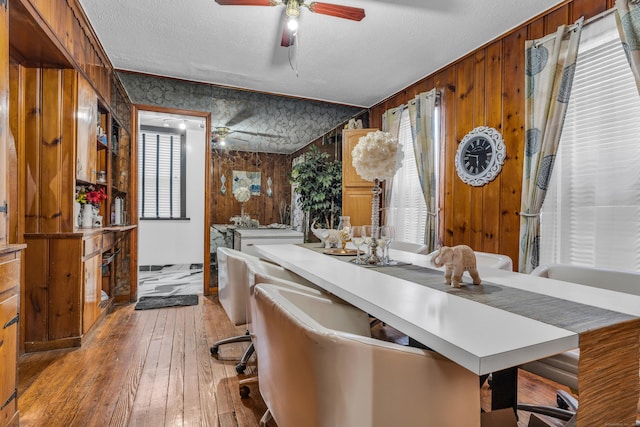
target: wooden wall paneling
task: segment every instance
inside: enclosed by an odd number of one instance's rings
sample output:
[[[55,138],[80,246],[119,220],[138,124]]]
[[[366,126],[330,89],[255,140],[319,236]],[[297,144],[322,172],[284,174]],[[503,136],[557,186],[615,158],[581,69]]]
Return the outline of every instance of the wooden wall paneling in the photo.
[[[455,165],[449,161],[454,158],[457,148],[457,141],[455,138],[455,131],[457,110],[456,97],[456,67],[449,67],[442,73],[438,75],[437,85],[442,88],[442,127],[441,140],[443,144],[443,152],[441,166],[442,177],[441,177],[444,196],[442,199],[440,217],[443,221],[442,225],[444,232],[442,239],[443,245],[452,246],[454,237],[454,214],[456,206],[453,184],[458,179],[455,169]]]
[[[609,8],[607,4],[607,0],[574,0],[571,5],[571,9],[570,20],[575,21],[583,16],[588,19],[603,12]],[[612,3],[611,7],[615,6]]]
[[[504,60],[504,81],[510,83],[504,88],[503,123],[503,136],[506,147],[506,159],[501,174],[501,215],[500,253],[509,255],[516,266],[518,261],[520,219],[519,215],[522,189],[522,175],[524,148],[525,93],[524,82],[524,65],[525,61],[524,44],[528,30],[524,27],[505,38],[503,50]]]
[[[40,202],[41,208],[39,222],[40,222],[39,231],[45,233],[53,233],[61,231],[59,222],[61,214],[61,175],[67,171],[61,170],[62,118],[62,71],[57,69],[44,69],[42,75],[42,130],[40,166]]]
[[[456,103],[455,134],[455,150],[452,152],[453,156],[445,161],[455,170],[455,155],[460,142],[468,132],[474,128],[473,107],[474,84],[473,80],[474,74],[474,59],[472,56],[458,63],[457,67],[456,88]],[[471,198],[472,190],[477,190],[477,188],[472,188],[458,177],[457,172],[453,184],[453,188],[455,203],[453,207],[454,222],[455,226],[454,229],[453,244],[471,244]]]
[[[279,210],[282,203],[289,205],[291,201],[291,186],[288,179],[288,174],[291,169],[291,160],[289,156],[270,153],[256,153],[221,150],[212,150],[211,177],[211,209],[210,217],[213,224],[230,224],[230,218],[240,214],[241,207],[233,195],[233,171],[252,171],[261,172],[261,195],[253,196],[245,205],[245,213],[256,219],[262,224],[269,224],[281,221]],[[267,177],[272,177],[272,197],[267,196]],[[222,184],[220,180],[223,173],[226,179],[226,193],[222,194],[220,189]]]
[[[24,253],[24,263],[30,267],[24,270],[24,280],[25,284],[24,289],[21,295],[21,322],[24,329],[21,342],[36,342],[48,340],[48,329],[47,325],[48,313],[48,285],[49,263],[49,247],[47,239],[30,239],[26,239],[27,247]],[[28,309],[24,308],[28,305]]]
[[[485,104],[486,108],[485,121],[486,125],[494,128],[502,133],[502,123],[503,101],[502,90],[503,86],[502,63],[502,41],[498,41],[486,47]],[[482,231],[483,237],[482,252],[498,253],[500,248],[499,241],[501,223],[500,206],[500,198],[502,187],[502,173],[498,175],[492,182],[483,187],[483,198]]]
[[[79,328],[82,317],[82,303],[81,298],[82,292],[78,292],[79,285],[82,281],[82,265],[80,261],[82,257],[82,240],[78,238],[66,239],[49,239],[49,259],[48,268],[50,272],[49,276],[48,293],[49,312],[47,317],[48,321],[48,339],[53,340],[80,336],[81,332]]]
[[[67,69],[63,71],[62,112],[62,133],[63,137],[60,147],[60,153],[61,185],[59,194],[61,215],[60,220],[60,231],[67,232],[73,231],[74,227],[73,210],[73,202],[75,199],[75,174],[70,172],[75,169],[77,156],[76,131],[77,109],[77,93],[76,84],[77,72]]]
[[[480,126],[486,126],[486,116],[485,105],[489,100],[485,92],[486,82],[486,49],[480,49],[473,57],[474,70],[473,71],[473,91],[470,95],[473,101],[473,128]],[[490,184],[480,187],[471,187],[470,218],[470,236],[469,245],[476,250],[484,251],[484,242],[483,227],[485,208],[485,194],[494,191],[499,191],[499,189],[494,190]]]
[[[25,169],[20,162],[24,157],[24,68],[14,61],[11,61],[9,72],[9,81],[10,85],[9,96],[9,125],[12,136],[9,146],[9,161],[10,175],[15,179],[9,180],[9,198],[10,206],[13,206],[12,213],[9,218],[9,242],[23,243],[24,221],[24,213],[23,209],[25,196],[24,183]]]
[[[40,185],[40,156],[39,143],[41,140],[41,125],[42,117],[41,88],[41,69],[25,69],[25,109],[26,113],[25,132],[25,159],[26,175],[25,190],[26,194],[25,199],[25,232],[30,233],[34,233],[39,231],[40,200],[39,201]]]
[[[566,4],[561,7],[549,13],[545,16],[546,34],[552,33],[556,31],[558,26],[565,24],[572,23],[572,22],[569,18],[569,4]]]

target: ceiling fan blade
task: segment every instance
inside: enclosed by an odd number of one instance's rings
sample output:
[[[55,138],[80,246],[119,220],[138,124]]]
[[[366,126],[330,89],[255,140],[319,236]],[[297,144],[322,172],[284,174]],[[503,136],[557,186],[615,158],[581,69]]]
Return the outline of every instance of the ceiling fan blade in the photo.
[[[215,0],[217,4],[224,5],[228,5],[249,6],[272,6],[276,4],[270,0]]]
[[[283,31],[281,42],[281,46],[286,47],[288,47],[294,45],[295,41],[295,34],[285,25]]]
[[[364,9],[319,2],[311,2],[308,7],[312,12],[356,21],[361,21],[365,17],[365,13]]]
[[[238,133],[245,134],[257,137],[272,138],[281,138],[281,136],[280,135],[264,133],[247,131],[236,130],[235,133]]]
[[[252,117],[254,113],[248,107],[243,107],[233,115],[226,123],[226,127],[232,128],[238,124]]]

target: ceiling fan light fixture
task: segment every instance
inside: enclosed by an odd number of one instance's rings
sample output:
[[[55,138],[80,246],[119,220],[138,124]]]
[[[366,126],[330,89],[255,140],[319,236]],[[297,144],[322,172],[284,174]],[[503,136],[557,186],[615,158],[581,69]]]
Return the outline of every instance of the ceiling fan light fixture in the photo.
[[[294,16],[289,16],[287,20],[287,27],[291,32],[295,32],[298,28],[298,22],[296,17]]]

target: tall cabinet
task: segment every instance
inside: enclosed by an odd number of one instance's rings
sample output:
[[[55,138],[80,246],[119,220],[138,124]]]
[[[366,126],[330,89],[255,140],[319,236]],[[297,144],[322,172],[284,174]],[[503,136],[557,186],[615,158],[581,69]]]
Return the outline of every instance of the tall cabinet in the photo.
[[[9,52],[8,11],[6,2],[0,2],[0,426],[17,426],[19,422],[18,416],[17,379],[18,333],[20,317],[19,309],[21,272],[21,255],[24,245],[16,243],[16,234],[9,231],[9,215],[17,212],[13,201],[10,197],[9,182],[15,182],[18,178],[12,160],[14,156],[8,154],[13,151],[14,143],[9,126]]]
[[[350,221],[352,225],[362,225],[371,224],[371,215],[372,209],[371,205],[373,196],[371,190],[373,186],[373,182],[362,179],[356,172],[352,164],[352,158],[351,153],[359,141],[360,137],[379,129],[343,129],[342,146],[342,215],[350,216]]]
[[[35,137],[24,139],[25,149],[26,191],[25,240],[27,244],[25,255],[26,269],[24,295],[29,304],[24,304],[24,347],[26,352],[76,346],[80,346],[97,321],[104,316],[120,292],[128,299],[130,231],[133,227],[122,213],[127,211],[130,156],[128,145],[128,120],[118,118],[111,105],[105,102],[82,73],[73,69],[27,69],[21,75],[24,81],[19,87],[23,92],[17,97],[22,99],[29,114],[24,117],[24,133]],[[79,188],[103,191],[108,199],[100,205],[101,224],[83,224],[81,228],[74,224],[74,202]],[[116,203],[121,207],[116,219]]]
[[[81,345],[98,321],[115,301],[129,301],[133,265],[131,253],[135,222],[130,216],[131,194],[129,190],[130,154],[131,104],[78,3],[61,0],[40,1],[12,0],[11,5],[10,26],[10,125],[16,138],[20,201],[18,235],[27,245],[22,260],[25,265],[21,301],[22,317],[19,343],[22,351],[35,351]],[[77,212],[76,197],[79,188],[102,191],[108,196],[97,212],[102,222],[94,224],[88,219],[80,228],[76,223]]]

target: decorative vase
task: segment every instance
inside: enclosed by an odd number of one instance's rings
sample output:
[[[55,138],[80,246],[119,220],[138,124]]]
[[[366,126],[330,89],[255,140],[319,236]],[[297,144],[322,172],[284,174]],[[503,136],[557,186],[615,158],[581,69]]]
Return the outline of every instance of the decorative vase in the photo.
[[[368,264],[379,264],[381,261],[377,254],[377,249],[378,245],[377,240],[379,236],[379,215],[380,197],[381,191],[379,179],[375,179],[373,188],[371,189],[373,195],[372,202],[372,216],[371,239],[369,247],[371,252],[366,260]]]
[[[73,211],[73,227],[76,228],[80,228],[80,215],[82,207],[82,206],[79,202],[75,201],[74,200]]]
[[[351,226],[350,221],[350,216],[340,216],[339,219],[338,230],[340,234],[341,246],[342,251],[346,251],[346,244],[350,239],[350,234],[349,234]]]
[[[93,228],[94,209],[92,205],[87,203],[87,204],[82,205],[81,220],[81,227],[84,228]]]

